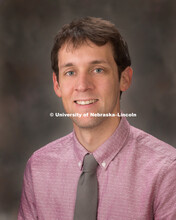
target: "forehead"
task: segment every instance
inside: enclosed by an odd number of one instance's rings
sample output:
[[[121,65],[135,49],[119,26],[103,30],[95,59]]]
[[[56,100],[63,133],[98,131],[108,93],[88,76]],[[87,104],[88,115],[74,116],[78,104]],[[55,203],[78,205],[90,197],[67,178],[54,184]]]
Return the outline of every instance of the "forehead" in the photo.
[[[104,59],[107,61],[115,60],[114,59],[113,52],[113,48],[111,44],[109,42],[101,46],[99,46],[92,42],[88,40],[84,42],[75,46],[72,42],[66,42],[60,49],[58,53],[58,66],[60,62],[61,63],[68,61],[66,60],[76,61],[80,60],[99,59]]]

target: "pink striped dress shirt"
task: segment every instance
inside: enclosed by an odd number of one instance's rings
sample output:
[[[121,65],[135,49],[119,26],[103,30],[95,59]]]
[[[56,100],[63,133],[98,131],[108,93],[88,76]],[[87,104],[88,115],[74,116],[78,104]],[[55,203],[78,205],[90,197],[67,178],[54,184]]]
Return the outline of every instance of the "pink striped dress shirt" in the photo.
[[[126,118],[122,118],[118,127],[109,139],[96,150],[93,154],[99,165],[97,171],[97,175],[99,186],[99,200],[97,220],[176,220],[176,149],[146,133],[129,125]],[[18,216],[18,220],[72,220],[73,218],[77,186],[78,180],[81,172],[84,155],[88,153],[84,147],[82,147],[75,136],[74,131],[72,133],[47,145],[35,152],[29,160],[27,164],[24,176],[24,181],[22,193],[21,203]]]

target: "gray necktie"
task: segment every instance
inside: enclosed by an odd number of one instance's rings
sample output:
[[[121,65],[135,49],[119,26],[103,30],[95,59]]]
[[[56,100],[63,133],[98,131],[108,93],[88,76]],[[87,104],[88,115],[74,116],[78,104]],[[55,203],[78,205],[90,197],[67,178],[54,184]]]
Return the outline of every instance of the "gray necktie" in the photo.
[[[84,156],[83,171],[79,179],[77,189],[77,194],[75,208],[74,216],[74,220],[96,220],[97,215],[98,197],[98,184],[97,180],[96,171],[98,164],[92,154],[88,154]]]

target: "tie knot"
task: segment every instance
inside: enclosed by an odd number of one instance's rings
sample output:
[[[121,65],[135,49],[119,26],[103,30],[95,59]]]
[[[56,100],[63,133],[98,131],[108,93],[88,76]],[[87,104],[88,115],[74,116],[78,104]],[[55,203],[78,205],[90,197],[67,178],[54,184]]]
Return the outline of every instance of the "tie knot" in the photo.
[[[98,164],[93,155],[94,154],[86,154],[84,158],[83,169],[84,172],[92,172],[92,171],[96,172],[96,167],[97,169]]]

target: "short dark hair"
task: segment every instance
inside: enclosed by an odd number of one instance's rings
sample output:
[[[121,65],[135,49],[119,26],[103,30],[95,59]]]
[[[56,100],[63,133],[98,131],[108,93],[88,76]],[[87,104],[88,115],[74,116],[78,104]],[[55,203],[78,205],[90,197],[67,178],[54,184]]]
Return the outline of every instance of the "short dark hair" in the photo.
[[[109,42],[110,42],[113,48],[114,56],[115,61],[118,67],[119,75],[119,80],[121,76],[121,72],[128,66],[131,66],[131,61],[129,53],[127,44],[118,31],[114,24],[108,21],[104,20],[100,18],[90,17],[83,18],[74,20],[70,23],[63,26],[56,36],[53,47],[51,53],[51,58],[52,68],[56,75],[58,80],[59,75],[58,62],[58,53],[60,48],[66,43],[72,43],[75,48],[89,40],[99,46],[102,46]]]

